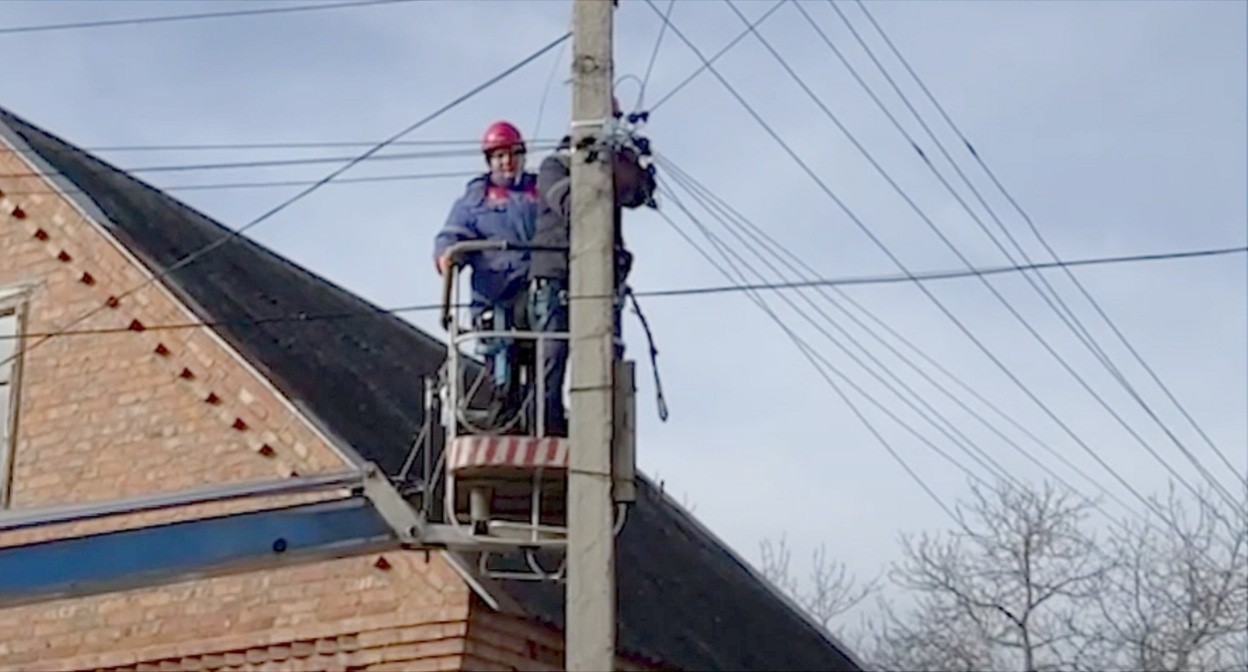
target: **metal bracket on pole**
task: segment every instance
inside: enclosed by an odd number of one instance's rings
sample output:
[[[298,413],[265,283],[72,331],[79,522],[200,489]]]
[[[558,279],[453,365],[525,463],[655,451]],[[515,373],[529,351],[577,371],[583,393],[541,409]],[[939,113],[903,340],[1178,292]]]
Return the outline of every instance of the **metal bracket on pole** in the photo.
[[[635,362],[630,360],[616,360],[615,385],[615,428],[613,434],[612,467],[613,477],[613,500],[617,503],[631,503],[636,501],[636,411]]]

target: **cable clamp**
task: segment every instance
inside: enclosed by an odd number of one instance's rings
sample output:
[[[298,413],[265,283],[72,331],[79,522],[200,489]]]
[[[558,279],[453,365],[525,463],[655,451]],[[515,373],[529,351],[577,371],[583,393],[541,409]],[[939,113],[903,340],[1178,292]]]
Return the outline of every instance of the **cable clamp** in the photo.
[[[570,125],[572,129],[591,127],[606,127],[609,120],[604,118],[597,119],[572,120]]]

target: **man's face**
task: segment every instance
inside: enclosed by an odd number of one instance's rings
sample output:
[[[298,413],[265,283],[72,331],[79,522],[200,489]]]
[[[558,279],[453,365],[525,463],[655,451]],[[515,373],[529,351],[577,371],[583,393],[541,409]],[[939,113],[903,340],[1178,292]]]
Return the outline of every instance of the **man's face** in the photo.
[[[498,149],[490,153],[487,158],[492,181],[498,185],[511,185],[524,170],[525,158],[525,153],[521,148]]]

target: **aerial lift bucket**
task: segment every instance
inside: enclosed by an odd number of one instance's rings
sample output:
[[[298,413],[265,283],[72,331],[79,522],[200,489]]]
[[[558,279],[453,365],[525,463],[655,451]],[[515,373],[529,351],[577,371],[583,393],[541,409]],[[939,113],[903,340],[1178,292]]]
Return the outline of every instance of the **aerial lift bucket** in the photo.
[[[561,567],[567,540],[567,483],[571,446],[567,438],[548,435],[540,405],[545,395],[540,346],[545,342],[568,339],[568,332],[535,332],[507,324],[483,330],[468,317],[460,302],[458,261],[471,252],[506,249],[504,244],[492,241],[471,241],[451,247],[453,262],[444,279],[442,323],[448,334],[448,358],[440,380],[441,425],[444,432],[443,513],[446,522],[480,544],[499,553],[522,550],[535,578],[562,578],[562,569],[552,572],[541,569],[535,554],[557,556]],[[483,406],[489,399],[482,391],[482,381],[490,375],[481,362],[463,351],[488,339],[506,339],[520,355],[516,372],[526,392],[518,414],[497,427],[483,426]],[[635,439],[634,363],[618,360],[615,369],[615,424],[612,461],[613,496],[617,505],[616,532],[622,527],[627,505],[635,499]]]

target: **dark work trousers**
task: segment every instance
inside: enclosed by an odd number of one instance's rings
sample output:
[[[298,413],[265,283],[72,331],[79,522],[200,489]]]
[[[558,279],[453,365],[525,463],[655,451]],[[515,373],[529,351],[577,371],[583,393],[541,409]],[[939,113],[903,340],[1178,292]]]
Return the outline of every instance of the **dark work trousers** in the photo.
[[[521,409],[523,398],[519,383],[519,347],[514,338],[492,336],[480,338],[476,351],[485,358],[493,389],[493,406],[491,424],[505,422],[506,418],[514,417]],[[520,293],[506,301],[499,301],[487,306],[474,316],[475,327],[480,330],[497,331],[523,330],[527,328],[526,302],[524,292]]]
[[[545,417],[545,428],[548,435],[567,436],[567,419],[563,396],[563,384],[567,369],[569,341],[565,338],[547,340],[539,346],[536,358],[541,364],[544,377],[544,399],[540,401]],[[561,332],[565,334],[570,330],[567,280],[559,278],[536,278],[531,282],[529,313],[533,330],[539,332]],[[614,350],[616,359],[622,358],[624,351],[622,336],[621,315],[623,303],[622,291],[616,290],[615,295],[613,321]]]
[[[567,436],[567,420],[562,394],[563,383],[566,370],[569,345],[567,339],[546,339],[539,344],[535,358],[540,364],[544,381],[544,398],[537,400],[544,415],[545,433],[552,436]],[[569,317],[566,280],[553,278],[536,278],[530,284],[530,313],[533,332],[569,332]]]

